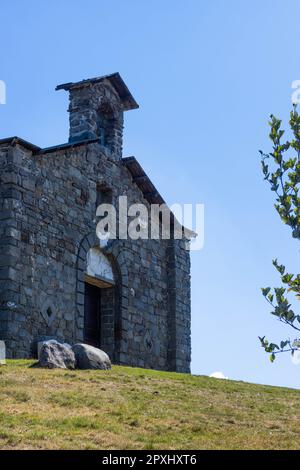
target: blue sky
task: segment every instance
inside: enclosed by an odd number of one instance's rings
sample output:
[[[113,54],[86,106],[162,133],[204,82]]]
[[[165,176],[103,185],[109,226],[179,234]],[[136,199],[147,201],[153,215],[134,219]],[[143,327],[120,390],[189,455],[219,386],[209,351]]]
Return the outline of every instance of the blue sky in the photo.
[[[271,112],[287,121],[291,105],[291,82],[300,78],[297,23],[300,13],[300,3],[296,0],[256,0],[249,2],[238,0],[162,0],[87,0],[16,1],[1,0],[1,45],[0,79],[7,84],[7,104],[0,107],[0,137],[17,135],[43,147],[66,142],[68,137],[67,93],[53,91],[57,84],[119,71],[139,104],[141,109],[126,113],[124,145],[124,155],[136,156],[168,203],[205,203],[205,244],[203,250],[192,254],[193,373],[208,374],[220,369],[228,378],[300,388],[300,366],[293,365],[289,356],[282,356],[272,365],[258,343],[257,336],[264,334],[274,339],[293,334],[270,317],[268,306],[260,294],[260,287],[280,283],[271,261],[276,256],[292,271],[299,270],[299,243],[291,238],[290,231],[282,224],[273,207],[273,195],[262,179],[258,149],[269,150],[267,118]]]

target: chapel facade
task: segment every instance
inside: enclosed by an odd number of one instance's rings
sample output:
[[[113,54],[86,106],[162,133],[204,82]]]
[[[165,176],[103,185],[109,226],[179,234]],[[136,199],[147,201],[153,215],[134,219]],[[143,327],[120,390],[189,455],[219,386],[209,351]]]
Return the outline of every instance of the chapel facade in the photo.
[[[61,85],[56,88],[69,91],[70,138],[68,143],[43,149],[17,137],[0,139],[0,339],[5,340],[8,358],[28,358],[36,356],[38,341],[52,338],[69,343],[84,342],[99,347],[108,353],[114,363],[170,371],[189,372],[191,356],[191,314],[189,237],[164,239],[134,239],[117,236],[113,239],[101,240],[97,233],[97,208],[104,203],[117,207],[120,196],[127,197],[128,204],[143,204],[151,211],[151,205],[165,203],[135,157],[122,157],[123,113],[139,107],[119,74],[115,74]],[[171,213],[171,225],[177,221]]]

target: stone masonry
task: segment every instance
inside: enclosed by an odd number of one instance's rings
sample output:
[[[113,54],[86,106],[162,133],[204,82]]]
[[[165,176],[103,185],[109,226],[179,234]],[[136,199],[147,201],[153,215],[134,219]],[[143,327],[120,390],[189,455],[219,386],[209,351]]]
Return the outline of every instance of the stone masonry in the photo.
[[[109,76],[62,85],[56,88],[70,91],[70,136],[68,144],[42,149],[17,137],[0,140],[0,339],[6,342],[7,356],[11,358],[28,358],[36,355],[36,342],[46,337],[73,344],[85,340],[87,281],[87,256],[91,248],[100,246],[96,233],[96,209],[102,197],[108,197],[114,205],[120,195],[128,196],[128,204],[143,203],[149,208],[152,202],[162,202],[161,197],[134,157],[122,158],[123,113],[138,106],[118,73]],[[114,275],[114,285],[103,286],[99,291],[100,332],[99,346],[110,355],[113,363],[189,373],[191,355],[190,332],[190,259],[187,240],[141,240],[122,239],[116,238],[101,249],[111,264]]]

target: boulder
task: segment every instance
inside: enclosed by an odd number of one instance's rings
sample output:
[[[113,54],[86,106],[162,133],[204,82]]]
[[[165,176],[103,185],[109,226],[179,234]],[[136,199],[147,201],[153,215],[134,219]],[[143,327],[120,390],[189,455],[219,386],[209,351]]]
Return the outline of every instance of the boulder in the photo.
[[[44,342],[51,340],[62,343],[62,341],[58,340],[56,336],[42,335],[38,335],[40,336],[35,337],[31,344],[31,349],[32,357],[37,358],[39,357],[39,352],[41,347]]]
[[[43,343],[40,350],[39,359],[39,366],[41,367],[53,369],[53,368],[70,369],[75,369],[75,356],[73,351],[70,345],[62,344],[54,340],[50,340]]]
[[[102,350],[92,346],[86,344],[76,343],[72,348],[75,355],[76,361],[76,368],[81,369],[94,369],[107,370],[111,369],[111,362],[109,356]]]
[[[49,344],[62,344],[68,348],[71,349],[72,347],[68,343],[64,343],[61,341],[57,340],[53,338],[49,338],[51,339],[40,340],[42,341],[37,342],[37,356],[38,360],[40,359],[40,355],[42,346],[46,343]]]

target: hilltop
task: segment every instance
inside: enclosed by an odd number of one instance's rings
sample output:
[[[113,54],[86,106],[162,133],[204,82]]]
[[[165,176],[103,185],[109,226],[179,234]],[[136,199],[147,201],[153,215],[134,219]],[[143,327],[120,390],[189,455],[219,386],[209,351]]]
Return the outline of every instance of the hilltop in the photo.
[[[207,377],[154,371],[126,367],[114,366],[112,371],[91,371],[47,370],[29,367],[34,361],[8,361],[8,365],[0,367],[0,449],[240,449],[300,449],[299,419],[300,415],[300,391],[284,388],[257,385],[239,382],[213,379]]]

